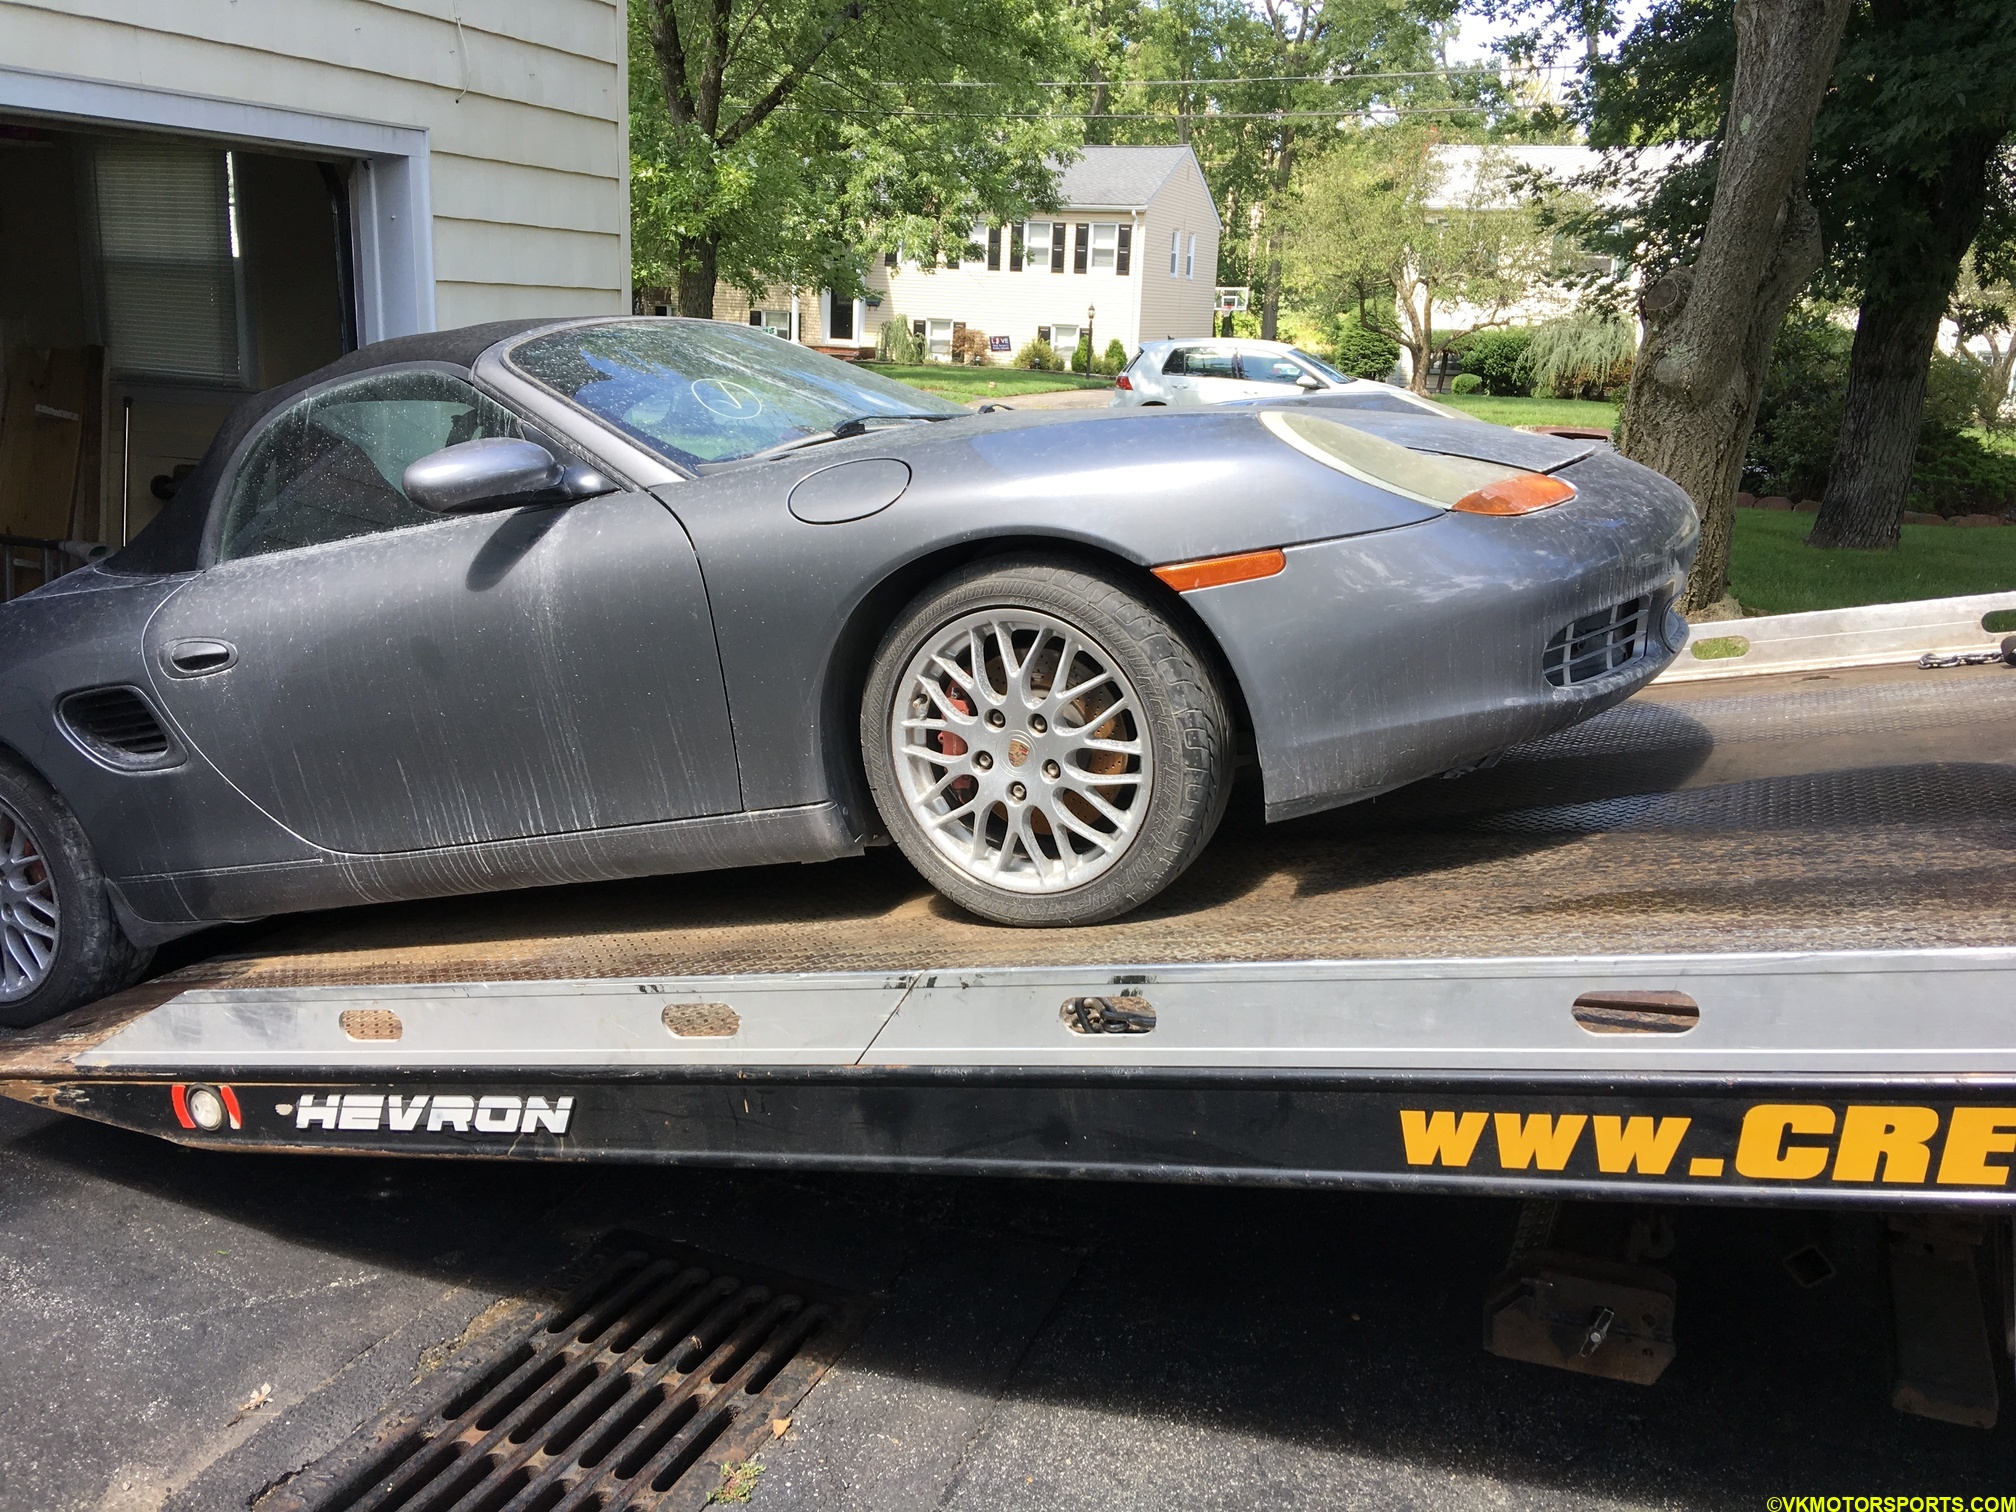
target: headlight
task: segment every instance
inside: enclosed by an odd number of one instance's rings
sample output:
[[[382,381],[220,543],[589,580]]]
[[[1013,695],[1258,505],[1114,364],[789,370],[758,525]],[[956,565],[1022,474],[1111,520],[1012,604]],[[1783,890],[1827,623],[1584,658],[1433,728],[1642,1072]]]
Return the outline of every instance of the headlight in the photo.
[[[1259,418],[1275,436],[1312,459],[1373,486],[1435,508],[1484,515],[1521,515],[1552,507],[1576,497],[1574,486],[1555,476],[1475,459],[1421,453],[1307,411],[1267,410]]]

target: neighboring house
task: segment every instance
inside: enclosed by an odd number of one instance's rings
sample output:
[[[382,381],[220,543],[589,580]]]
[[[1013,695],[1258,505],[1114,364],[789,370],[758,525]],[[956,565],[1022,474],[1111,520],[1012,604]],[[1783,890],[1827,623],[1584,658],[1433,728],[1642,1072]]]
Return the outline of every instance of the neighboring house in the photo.
[[[893,252],[870,264],[866,298],[836,300],[830,292],[777,290],[752,306],[747,296],[723,287],[716,291],[716,318],[759,324],[789,339],[852,357],[872,353],[884,322],[899,315],[911,321],[933,359],[950,360],[955,335],[967,328],[988,336],[993,361],[1004,362],[1031,340],[1046,339],[1068,359],[1089,322],[1099,350],[1117,338],[1131,355],[1143,340],[1208,335],[1212,330],[1221,219],[1194,155],[1187,146],[1092,146],[1058,173],[1058,212],[1025,223],[981,228],[958,266],[926,268]]]
[[[1462,207],[1511,210],[1517,204],[1517,191],[1533,180],[1549,181],[1563,190],[1601,165],[1602,153],[1583,145],[1485,146],[1456,144],[1434,147],[1433,157],[1442,174],[1439,189],[1424,202],[1429,211]],[[1579,302],[1579,291],[1569,284],[1537,282],[1526,296],[1501,309],[1485,310],[1459,302],[1437,303],[1434,322],[1438,332],[1459,333],[1489,322],[1498,326],[1530,326],[1570,313]],[[1608,276],[1616,269],[1612,257],[1567,251],[1562,261],[1575,273]],[[1647,148],[1641,167],[1662,169],[1693,149],[1682,145]],[[1448,372],[1431,371],[1430,387],[1444,387],[1457,368],[1451,362]],[[1404,383],[1410,357],[1403,348],[1399,368]],[[1627,287],[1636,288],[1635,269],[1626,280]]]
[[[0,426],[0,532],[119,542],[150,518],[176,469],[197,460],[226,409],[246,392],[299,376],[364,341],[511,316],[627,311],[629,303],[625,17],[620,0],[480,0],[454,8],[424,0],[309,0],[240,4],[100,0],[86,10],[0,1],[0,357],[13,390]],[[44,432],[27,458],[23,403]],[[34,403],[78,418],[53,420]]]

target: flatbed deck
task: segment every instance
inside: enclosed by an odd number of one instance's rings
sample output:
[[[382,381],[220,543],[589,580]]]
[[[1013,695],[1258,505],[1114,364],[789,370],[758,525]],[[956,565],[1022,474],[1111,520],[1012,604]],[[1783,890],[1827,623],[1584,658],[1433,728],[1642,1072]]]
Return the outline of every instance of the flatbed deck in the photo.
[[[0,1091],[190,1141],[297,1147],[754,1163],[821,1163],[1560,1191],[1626,1186],[1691,1196],[2016,1202],[2006,1164],[2016,1133],[2016,671],[1895,666],[1656,685],[1616,711],[1462,777],[1429,782],[1360,806],[1269,828],[1246,793],[1197,867],[1150,908],[1100,928],[1030,932],[980,924],[935,897],[891,850],[842,862],[364,908],[223,930],[184,948],[192,959],[122,996],[0,1044]],[[1073,1033],[1071,1001],[1128,994],[1158,1015],[1147,1033]],[[187,1087],[233,1088],[227,1126],[191,1122]],[[1631,993],[1672,999],[1634,1020]],[[1593,993],[1595,1019],[1571,1016],[1571,1002]],[[453,1111],[489,1100],[490,1124]]]

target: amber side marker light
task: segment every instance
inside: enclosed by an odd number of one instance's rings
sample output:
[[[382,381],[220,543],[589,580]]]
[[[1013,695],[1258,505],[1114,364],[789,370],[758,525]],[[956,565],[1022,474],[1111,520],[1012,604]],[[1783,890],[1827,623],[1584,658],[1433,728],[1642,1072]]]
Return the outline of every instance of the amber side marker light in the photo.
[[[1153,575],[1180,593],[1269,577],[1285,571],[1285,555],[1279,548],[1163,565],[1152,569]]]
[[[1524,473],[1490,483],[1463,496],[1451,506],[1454,511],[1483,515],[1500,516],[1522,515],[1558,505],[1576,497],[1576,489],[1565,481],[1545,474]]]

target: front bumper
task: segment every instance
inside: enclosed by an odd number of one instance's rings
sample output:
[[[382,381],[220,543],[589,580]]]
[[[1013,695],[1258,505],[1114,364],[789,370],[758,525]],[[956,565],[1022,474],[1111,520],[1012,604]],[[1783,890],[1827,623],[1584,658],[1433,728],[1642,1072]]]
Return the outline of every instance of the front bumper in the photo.
[[[1414,526],[1287,548],[1288,569],[1277,577],[1185,595],[1218,640],[1241,686],[1253,721],[1269,819],[1280,820],[1352,802],[1480,759],[1579,722],[1627,698],[1663,670],[1676,654],[1673,607],[1698,542],[1698,521],[1684,493],[1665,479],[1603,451],[1562,472],[1582,490],[1578,499],[1543,513],[1508,519],[1449,514]],[[1548,642],[1574,623],[1640,597],[1650,600],[1630,659],[1564,686],[1549,683]]]

